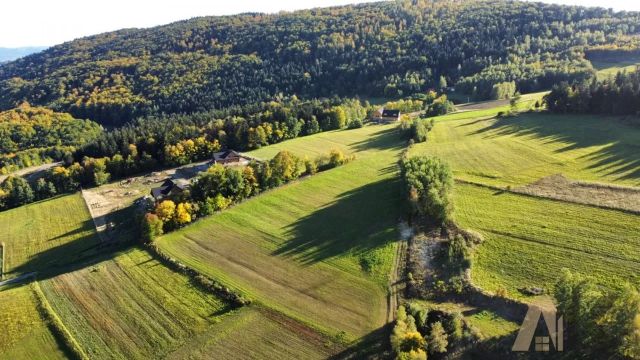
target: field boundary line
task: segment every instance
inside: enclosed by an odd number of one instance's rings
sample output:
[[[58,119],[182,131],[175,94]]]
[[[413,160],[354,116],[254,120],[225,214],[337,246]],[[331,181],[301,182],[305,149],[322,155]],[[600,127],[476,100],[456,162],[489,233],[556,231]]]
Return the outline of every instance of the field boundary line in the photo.
[[[402,233],[406,230],[400,226],[401,238],[397,245],[393,268],[390,275],[387,299],[387,323],[392,323],[395,319],[395,311],[400,304],[401,292],[404,288],[403,278],[403,272],[405,265],[406,255],[408,247],[408,240],[412,235],[410,232],[407,237]]]
[[[521,191],[498,186],[485,184],[464,179],[456,178],[454,182],[458,183],[475,186],[510,194],[551,201],[567,204],[571,204],[591,207],[603,210],[615,211],[633,215],[640,215],[640,211],[608,206],[569,200],[533,194]]]
[[[0,244],[0,280],[1,282],[4,278],[5,270],[5,252],[6,246],[4,242],[3,242],[1,243]]]
[[[83,360],[90,360],[89,356],[84,351],[77,341],[69,331],[60,318],[51,306],[47,299],[38,282],[34,281],[32,284],[32,288],[37,300],[37,307],[41,315],[47,322],[56,339],[62,344],[68,354],[73,358]]]
[[[202,290],[220,297],[229,302],[235,307],[240,308],[250,304],[251,300],[245,297],[243,294],[235,292],[222,284],[222,283],[205,275],[194,269],[182,263],[165,253],[156,244],[150,243],[144,245],[150,255],[155,259],[165,266],[174,271],[185,275],[197,286]]]

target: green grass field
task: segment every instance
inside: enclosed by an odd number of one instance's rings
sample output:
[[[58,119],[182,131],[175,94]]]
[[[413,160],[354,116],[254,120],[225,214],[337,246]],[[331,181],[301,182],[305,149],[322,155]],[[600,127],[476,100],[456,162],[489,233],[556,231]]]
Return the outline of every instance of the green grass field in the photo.
[[[618,72],[624,71],[629,72],[634,71],[640,63],[640,57],[636,56],[632,56],[625,59],[621,59],[620,61],[592,61],[592,65],[597,71],[597,78],[600,80],[606,79],[610,77],[614,77]]]
[[[597,277],[601,283],[610,285],[623,280],[639,282],[640,258],[639,243],[640,217],[621,212],[512,194],[500,193],[488,188],[458,183],[455,188],[456,219],[462,227],[473,229],[483,234],[486,241],[478,247],[472,267],[473,282],[491,292],[504,286],[512,297],[522,297],[516,289],[526,286],[551,286],[557,277],[559,269],[564,267]],[[529,113],[502,119],[488,118],[484,112],[473,112],[466,118],[442,117],[438,119],[428,142],[414,146],[409,155],[429,154],[437,156],[451,163],[455,178],[493,186],[516,186],[531,183],[543,177],[559,173],[573,179],[631,185],[640,185],[640,161],[637,156],[640,130],[618,119],[593,116],[555,115],[544,113]]]
[[[255,306],[251,306],[232,313],[225,317],[223,321],[214,325],[206,332],[196,337],[193,341],[172,353],[166,358],[171,359],[187,358],[192,359],[325,359],[333,355],[333,346],[326,344],[327,340],[311,330],[291,321],[287,321],[286,317],[277,316]]]
[[[205,330],[229,310],[227,305],[216,297],[204,294],[190,284],[187,278],[175,273],[154,260],[144,250],[132,249],[119,254],[112,260],[106,260],[82,269],[63,274],[41,282],[40,285],[50,304],[74,337],[90,357],[101,358],[144,358],[165,356],[173,349],[183,345],[191,335]]]
[[[614,285],[624,280],[640,283],[640,217],[617,211],[505,193],[473,185],[456,184],[454,200],[456,205],[456,219],[461,226],[479,231],[487,239],[476,251],[472,268],[474,283],[490,291],[494,291],[501,286],[506,288],[511,296],[519,297],[518,288],[529,286],[543,286],[549,289],[559,275],[559,270],[563,267],[596,277],[601,284]]]
[[[486,118],[484,112],[474,112],[461,119],[448,116],[439,118],[428,142],[415,145],[409,155],[428,154],[439,156],[450,163],[457,178],[495,185],[523,185],[553,174],[561,173],[570,178],[580,180],[609,182],[625,185],[640,185],[640,160],[637,156],[639,148],[640,128],[624,124],[620,119],[581,115],[555,115],[544,113],[530,113],[502,119]]]
[[[0,322],[2,330],[0,332],[0,359],[14,360],[19,359],[65,359],[66,356],[49,330],[47,324],[42,318],[37,309],[37,301],[30,285],[21,285],[17,286],[0,288],[0,304],[2,304],[2,311],[0,311]]]
[[[34,203],[11,210],[0,212],[0,223],[2,227],[0,234],[0,242],[5,243],[5,278],[9,278],[25,273],[34,271],[43,272],[54,271],[66,265],[74,263],[95,254],[95,248],[98,242],[90,215],[80,194],[75,194],[58,197],[54,199]]]
[[[292,140],[255,151],[251,155],[268,159],[284,148],[300,155],[314,157],[336,147],[357,155],[357,159],[347,165],[303,179],[253,198],[222,213],[202,220],[180,231],[162,237],[157,241],[165,251],[185,263],[243,293],[260,303],[330,334],[345,331],[349,338],[360,337],[382,326],[386,318],[386,297],[388,277],[393,261],[402,196],[396,176],[396,164],[403,144],[393,126],[368,126],[361,129],[329,132]]]

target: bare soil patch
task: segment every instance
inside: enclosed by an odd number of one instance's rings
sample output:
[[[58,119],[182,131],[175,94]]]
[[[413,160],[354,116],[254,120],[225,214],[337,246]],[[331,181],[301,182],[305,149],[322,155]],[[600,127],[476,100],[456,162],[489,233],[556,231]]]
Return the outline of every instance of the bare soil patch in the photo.
[[[536,196],[576,203],[596,206],[611,209],[621,210],[633,213],[640,214],[640,188],[576,181],[567,178],[560,174],[545,177],[531,184],[518,188],[514,189],[515,192]]]
[[[434,263],[434,259],[442,244],[448,241],[448,238],[442,234],[439,229],[426,232],[419,232],[410,239],[409,246],[409,251],[408,270],[414,280],[409,282],[409,297],[429,298],[428,290],[425,284],[431,281],[437,276],[438,270]]]

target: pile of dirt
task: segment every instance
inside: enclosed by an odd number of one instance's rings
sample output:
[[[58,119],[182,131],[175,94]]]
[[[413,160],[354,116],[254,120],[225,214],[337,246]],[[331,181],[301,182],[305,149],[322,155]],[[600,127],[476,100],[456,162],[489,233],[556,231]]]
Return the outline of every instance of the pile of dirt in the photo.
[[[513,190],[514,192],[582,204],[598,206],[604,208],[621,210],[633,213],[640,214],[640,188],[628,187],[606,184],[592,183],[572,180],[565,177],[561,174],[556,174],[541,179],[533,183]]]

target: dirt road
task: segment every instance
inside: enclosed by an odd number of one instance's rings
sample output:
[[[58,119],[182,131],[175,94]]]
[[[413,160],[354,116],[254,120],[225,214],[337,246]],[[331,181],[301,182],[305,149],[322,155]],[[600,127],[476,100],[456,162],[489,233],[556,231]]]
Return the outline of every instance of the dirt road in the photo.
[[[40,173],[54,167],[63,164],[60,162],[54,162],[56,163],[51,163],[35,166],[30,167],[21,169],[9,174],[0,175],[0,182],[3,182],[7,177],[12,176],[20,176],[28,178],[35,176]]]

